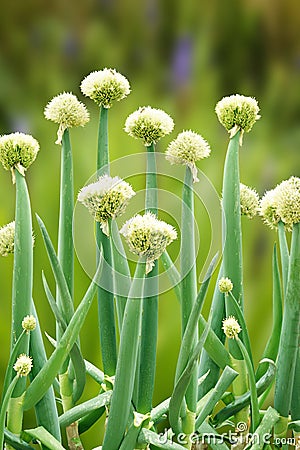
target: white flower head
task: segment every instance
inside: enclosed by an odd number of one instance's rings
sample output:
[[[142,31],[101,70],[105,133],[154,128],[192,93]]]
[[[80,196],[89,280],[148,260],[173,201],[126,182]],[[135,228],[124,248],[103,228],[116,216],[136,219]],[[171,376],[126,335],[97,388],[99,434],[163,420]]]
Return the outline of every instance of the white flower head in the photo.
[[[19,377],[27,376],[30,372],[33,366],[32,362],[32,358],[28,356],[25,354],[21,354],[17,359],[13,367]]]
[[[227,338],[231,339],[236,338],[241,331],[241,328],[237,320],[233,316],[229,316],[229,317],[224,319],[222,323],[222,328]]]
[[[34,331],[36,327],[36,320],[34,316],[32,315],[26,315],[22,321],[22,327],[28,334],[30,331]]]
[[[111,177],[107,175],[104,175],[99,177],[98,181],[82,188],[78,195],[78,200],[86,206],[88,210],[97,222],[99,222],[103,232],[107,235],[109,234],[108,227],[108,219],[114,219],[124,213],[129,201],[135,194],[135,193],[130,184],[117,177]]]
[[[45,107],[44,114],[47,119],[59,124],[56,143],[61,145],[62,138],[64,131],[68,128],[74,127],[83,126],[89,121],[89,114],[84,104],[78,100],[74,94],[64,92],[54,97]]]
[[[286,180],[280,183],[276,190],[276,196],[277,212],[280,218],[285,225],[288,230],[292,230],[293,225],[300,222],[300,178],[293,176]]]
[[[163,221],[157,219],[155,215],[149,212],[148,212],[143,215],[136,215],[125,223],[119,232],[125,237],[131,251],[135,254],[146,259],[146,273],[150,272],[154,266],[154,261],[158,259],[170,243],[177,238],[177,232],[172,226]]]
[[[29,135],[22,133],[17,132],[6,135],[0,136],[0,160],[5,170],[11,170],[15,168],[23,175],[28,168],[34,161],[36,157],[39,150],[39,144],[36,139]]]
[[[15,227],[15,221],[14,221],[0,228],[0,255],[3,256],[7,256],[12,253],[14,252]]]
[[[237,94],[225,97],[218,102],[215,109],[217,115],[220,122],[226,129],[230,133],[230,137],[232,137],[240,130],[248,132],[251,130],[255,122],[260,118],[259,111],[259,107],[257,101],[253,98]]]
[[[240,198],[241,214],[251,219],[256,215],[257,215],[259,208],[259,196],[257,192],[253,189],[241,183],[240,186]]]
[[[233,284],[231,280],[227,277],[221,277],[218,283],[219,290],[222,294],[223,293],[227,294],[232,291],[233,287]]]
[[[208,157],[210,154],[210,147],[206,140],[200,135],[190,130],[180,133],[169,145],[166,151],[166,159],[172,164],[187,165],[191,169],[193,176],[194,182],[199,181],[197,177],[197,168],[195,162]]]
[[[149,106],[141,107],[127,117],[124,129],[130,136],[138,139],[139,138],[143,140],[145,146],[149,146],[153,143],[156,143],[159,139],[172,132],[174,125],[173,119],[161,109],[156,109]]]
[[[278,186],[273,189],[266,192],[260,201],[259,212],[265,224],[269,226],[272,229],[276,229],[279,221],[280,221],[280,217],[277,210],[277,196]]]
[[[129,95],[130,91],[130,85],[126,77],[125,77],[114,69],[108,68],[104,68],[103,70],[91,72],[81,83],[81,90],[84,95],[94,100],[96,104],[105,108],[110,108],[114,101],[119,101]]]

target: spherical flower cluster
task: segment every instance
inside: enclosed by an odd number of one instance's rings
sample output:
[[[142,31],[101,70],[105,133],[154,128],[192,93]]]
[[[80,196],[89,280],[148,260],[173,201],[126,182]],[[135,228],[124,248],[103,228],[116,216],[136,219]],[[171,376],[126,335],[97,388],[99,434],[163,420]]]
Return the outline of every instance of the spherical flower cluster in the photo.
[[[144,142],[145,146],[149,146],[153,143],[155,143],[161,138],[171,133],[174,127],[173,119],[166,113],[164,111],[147,106],[148,107],[141,107],[127,117],[124,130],[131,136],[135,138],[141,138]]]
[[[28,356],[25,354],[21,354],[17,359],[13,367],[19,377],[26,376],[29,374],[33,366],[32,362],[32,358]]]
[[[84,95],[94,100],[96,104],[105,108],[111,108],[113,101],[118,101],[129,95],[130,91],[130,86],[128,80],[114,69],[106,68],[99,71],[95,71],[89,74],[81,83],[81,90]]]
[[[4,135],[0,137],[0,160],[5,170],[10,170],[14,168],[18,169],[20,173],[24,175],[24,171],[31,165],[36,158],[37,154],[39,150],[39,145],[36,139],[29,135],[22,133],[17,132],[8,135]]]
[[[14,248],[15,228],[15,223],[14,221],[0,228],[0,255],[3,256],[7,256],[12,253],[14,252]]]
[[[237,94],[222,98],[217,104],[215,110],[220,122],[230,133],[231,137],[232,137],[240,130],[248,132],[251,130],[254,124],[260,117],[258,103],[254,98]]]
[[[90,213],[98,223],[100,221],[101,230],[107,235],[109,234],[108,225],[108,219],[114,219],[123,213],[129,201],[135,194],[130,184],[122,180],[118,177],[111,177],[107,175],[104,175],[99,177],[98,181],[82,188],[78,195],[78,200],[85,205]]]
[[[256,215],[257,215],[259,207],[259,196],[257,192],[253,189],[241,183],[240,186],[240,198],[241,214],[246,216],[250,219],[251,219]]]
[[[222,294],[223,293],[227,294],[232,291],[233,287],[233,284],[231,280],[227,277],[221,277],[218,283],[219,290]]]
[[[34,331],[36,327],[36,320],[34,316],[32,315],[26,315],[22,321],[22,327],[28,334],[30,331]]]
[[[188,131],[184,131],[179,134],[176,139],[171,142],[168,147],[166,151],[166,159],[172,164],[180,164],[187,165],[191,169],[193,176],[194,182],[198,181],[197,174],[196,161],[198,161],[209,156],[210,152],[210,147],[206,140],[200,135],[190,130]]]
[[[222,328],[227,338],[231,339],[237,337],[241,330],[241,328],[237,320],[233,316],[229,316],[229,317],[224,319],[222,323]]]
[[[57,135],[58,137],[56,143],[60,145],[64,131],[68,128],[74,127],[83,126],[89,121],[89,114],[84,104],[78,100],[74,94],[64,92],[54,97],[47,105],[44,111],[44,114],[47,119],[59,124],[59,127]]]
[[[170,243],[177,238],[177,232],[172,226],[162,221],[158,220],[154,214],[147,212],[143,216],[138,214],[126,222],[123,226],[120,232],[125,238],[132,252],[146,259],[146,273],[149,273],[152,269],[154,265],[154,261],[158,259]]]
[[[277,208],[277,198],[276,194],[277,188],[274,189],[266,192],[260,201],[259,212],[263,219],[264,223],[270,227],[272,229],[276,229],[277,225],[280,220],[280,216],[278,215]]]
[[[265,223],[272,228],[276,228],[279,221],[282,221],[288,231],[292,231],[293,225],[300,222],[300,178],[292,176],[287,180],[283,181],[272,190],[267,192],[263,197],[260,204],[260,213],[262,216]]]

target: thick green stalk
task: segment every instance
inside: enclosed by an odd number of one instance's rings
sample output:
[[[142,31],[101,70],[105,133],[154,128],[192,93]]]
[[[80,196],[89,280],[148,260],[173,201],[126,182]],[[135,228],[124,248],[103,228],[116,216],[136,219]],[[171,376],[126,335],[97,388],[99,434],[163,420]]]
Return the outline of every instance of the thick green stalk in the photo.
[[[276,423],[279,419],[279,415],[277,411],[273,408],[269,407],[264,415],[260,424],[255,431],[255,435],[253,437],[253,444],[251,440],[250,441],[252,450],[262,450],[265,446],[264,438],[269,435],[270,437],[272,429]]]
[[[196,265],[195,242],[194,218],[193,176],[189,167],[186,167],[185,177],[182,194],[182,211],[181,234],[181,273],[183,277],[181,285],[182,295],[181,313],[182,327],[182,336],[184,334],[192,309],[197,296],[197,282]],[[193,413],[196,413],[198,383],[197,368],[195,368],[191,381],[186,393],[187,409]],[[195,330],[191,351],[192,351],[197,339],[198,334]]]
[[[300,421],[300,348],[298,348],[297,360],[296,364],[294,380],[292,397],[291,404],[291,417],[293,421]]]
[[[117,350],[115,324],[114,303],[114,296],[112,266],[112,251],[110,238],[103,233],[99,223],[96,223],[96,256],[98,265],[99,250],[102,245],[103,251],[104,263],[101,278],[97,291],[99,322],[100,342],[104,372],[111,376],[115,374],[117,358]],[[100,113],[98,135],[97,164],[97,172],[99,175],[110,174],[109,163],[108,128],[108,109],[101,106]],[[104,283],[105,289],[103,287]]]
[[[158,331],[158,261],[156,261],[154,266],[150,273],[146,275],[145,279],[143,301],[143,307],[139,370],[138,381],[138,387],[137,410],[141,413],[146,413],[152,410],[152,400],[154,388],[156,364],[157,335]],[[153,142],[147,149],[146,189],[145,210],[157,215],[158,210],[157,185],[156,162],[155,148]]]
[[[17,383],[19,377],[20,376],[16,375],[11,382],[8,387],[5,393],[1,407],[0,414],[0,448],[3,449],[4,435],[4,431],[6,414],[9,402],[11,400],[11,396],[14,389]]]
[[[15,342],[23,331],[22,326],[22,321],[25,316],[30,314],[31,307],[33,276],[33,249],[32,222],[30,200],[25,177],[20,174],[18,170],[14,170],[16,182],[16,197],[15,220],[15,235],[14,258],[13,280],[12,293],[12,323],[11,350]],[[24,378],[20,378],[14,390],[13,396],[18,397],[23,393],[27,382]],[[29,334],[23,339],[19,349],[20,353],[28,354],[29,344]]]
[[[139,261],[136,268],[135,274],[127,301],[123,321],[120,343],[119,353],[113,392],[107,426],[103,444],[103,450],[118,450],[125,432],[128,420],[133,392],[138,352],[141,327],[142,305],[143,280],[145,272],[145,262]]]
[[[278,226],[278,230],[279,244],[281,259],[282,276],[283,284],[283,290],[285,296],[286,292],[286,291],[288,279],[289,259],[289,251],[286,236],[285,230],[285,226],[283,222],[279,220]]]
[[[276,380],[275,387],[275,393],[274,402],[275,408],[281,416],[288,417],[290,412],[293,384],[290,380],[294,380],[298,348],[299,344],[300,305],[300,280],[299,276],[300,270],[300,223],[296,223],[293,227],[289,265],[289,274],[286,294],[281,336],[280,338]]]

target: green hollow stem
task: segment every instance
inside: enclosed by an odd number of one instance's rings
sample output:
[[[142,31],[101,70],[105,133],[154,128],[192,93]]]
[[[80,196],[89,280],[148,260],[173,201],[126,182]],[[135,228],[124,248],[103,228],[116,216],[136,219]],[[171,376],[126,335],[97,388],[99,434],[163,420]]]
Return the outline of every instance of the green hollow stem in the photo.
[[[198,375],[200,377],[206,373],[209,369],[209,374],[202,382],[198,389],[198,399],[202,398],[217,382],[220,374],[220,368],[212,359],[205,349],[204,350],[201,355],[199,366]],[[220,291],[218,287],[218,282],[217,282],[215,287],[211,306],[210,310],[211,322],[211,329],[221,341],[223,344],[225,341],[225,335],[222,329],[222,321],[225,316],[225,308],[224,295]],[[221,265],[218,276],[218,280],[222,277],[222,267]]]
[[[145,272],[145,262],[139,259],[126,305],[121,334],[118,360],[109,416],[102,449],[105,450],[118,450],[125,432],[129,416],[134,385],[135,376],[139,345],[141,326],[143,281]]]
[[[281,262],[282,275],[283,285],[283,289],[284,295],[286,292],[287,284],[288,280],[289,260],[289,251],[286,236],[284,223],[280,220],[277,227],[278,231],[279,245],[280,250]]]
[[[294,380],[297,355],[299,344],[300,305],[300,300],[299,296],[300,290],[300,280],[299,276],[300,270],[300,222],[293,226],[289,264],[289,273],[283,317],[282,328],[279,346],[277,369],[277,373],[275,387],[274,405],[276,409],[282,417],[288,417],[290,411],[293,388],[293,384],[290,380]]]
[[[293,387],[293,390],[291,404],[291,417],[293,421],[299,421],[300,419],[300,348],[298,348],[297,358],[295,372]]]
[[[194,205],[193,182],[193,176],[190,168],[186,167],[185,177],[182,194],[182,204],[181,241],[181,268],[182,280],[181,285],[182,299],[186,299],[181,304],[182,337],[183,336],[194,304],[197,296],[197,282],[196,265],[195,242],[194,217]],[[195,413],[197,404],[197,393],[198,389],[197,380],[198,380],[197,367],[195,367],[191,381],[186,393],[186,399],[187,407],[190,412]],[[191,347],[191,352],[198,338],[198,334],[196,329]]]
[[[15,220],[15,234],[14,257],[12,296],[12,322],[11,351],[14,343],[22,333],[22,321],[25,316],[30,314],[31,307],[33,276],[33,245],[31,208],[29,195],[25,178],[18,170],[14,170],[16,182],[16,197]],[[20,378],[14,390],[13,396],[18,397],[23,393],[26,386],[26,382],[24,378]],[[26,335],[22,341],[19,349],[20,353],[28,354],[29,346],[29,335]]]
[[[157,338],[158,332],[158,261],[156,261],[153,269],[145,277],[144,285],[143,308],[140,353],[139,359],[138,390],[137,402],[136,407],[139,412],[145,414],[151,410],[155,379],[156,363]],[[157,176],[155,147],[153,142],[147,149],[146,187],[145,210],[157,215],[158,207]]]
[[[99,323],[100,343],[102,358],[103,369],[106,374],[111,376],[115,374],[117,359],[117,351],[114,306],[114,298],[113,275],[111,242],[109,237],[104,234],[99,223],[96,223],[96,260],[98,265],[99,250],[102,245],[104,262],[100,281],[97,292]],[[108,125],[108,109],[101,106],[100,110],[98,134],[97,163],[97,173],[102,175],[110,173],[109,162]]]
[[[19,377],[20,376],[16,375],[11,382],[8,387],[5,393],[1,407],[0,414],[0,448],[3,449],[4,437],[5,420],[9,402],[11,399],[12,393],[18,381]]]
[[[225,160],[224,168],[222,200],[223,212],[223,276],[230,278],[233,284],[233,295],[241,306],[243,312],[243,289],[242,285],[243,281],[242,268],[242,240],[241,223],[240,200],[240,186],[239,163],[239,147],[240,131],[239,131],[230,139]],[[237,359],[241,359],[242,357],[236,342],[232,340],[229,343],[230,353]],[[226,305],[226,316],[234,315],[234,312],[230,305]]]
[[[248,445],[251,446],[251,450],[262,450],[265,445],[265,439],[268,435],[271,436],[272,429],[279,419],[279,414],[275,409],[270,406],[267,410],[262,419],[260,424],[255,431],[255,435],[253,437],[250,441]]]
[[[256,387],[255,375],[252,360],[245,345],[243,343],[237,336],[236,340],[239,347],[243,356],[246,366],[248,375],[250,390],[251,414],[251,432],[254,432],[257,428],[260,422],[260,417],[258,399]]]

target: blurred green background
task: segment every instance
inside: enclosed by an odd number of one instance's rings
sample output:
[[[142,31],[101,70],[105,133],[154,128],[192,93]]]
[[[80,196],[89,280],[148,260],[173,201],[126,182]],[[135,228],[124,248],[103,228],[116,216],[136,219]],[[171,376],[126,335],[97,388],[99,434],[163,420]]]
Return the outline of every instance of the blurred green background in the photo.
[[[129,78],[133,90],[128,98],[113,107],[110,113],[110,150],[112,160],[143,150],[140,143],[129,138],[123,131],[125,117],[142,104],[164,109],[174,118],[176,125],[173,134],[161,141],[159,148],[162,152],[180,130],[190,128],[202,134],[211,143],[212,155],[200,165],[220,195],[222,182],[222,169],[228,138],[227,134],[218,122],[214,112],[215,103],[225,95],[239,93],[256,97],[261,108],[262,117],[249,136],[245,136],[241,156],[241,181],[257,189],[260,194],[291,175],[300,176],[300,20],[298,0],[226,0],[220,1],[128,0],[44,1],[30,0],[25,1],[4,2],[1,7],[0,30],[0,134],[16,131],[30,133],[40,141],[41,151],[27,175],[33,210],[43,218],[54,241],[57,233],[60,150],[55,144],[56,126],[43,118],[43,110],[49,99],[63,91],[71,91],[85,102],[91,114],[91,121],[84,129],[72,130],[76,193],[94,172],[98,111],[93,102],[82,97],[79,87],[81,81],[89,72],[112,66]],[[271,328],[271,252],[276,236],[256,218],[251,221],[243,220],[246,311],[256,361],[258,361]],[[179,312],[173,293],[169,292],[161,299],[158,361],[155,403],[170,395],[180,335]],[[0,382],[2,381],[9,350],[12,257],[0,259],[1,294],[0,303],[1,328]],[[36,233],[34,296],[43,329],[54,335],[54,323],[41,285],[41,271],[43,268],[51,281],[52,277],[35,218],[34,227]],[[0,226],[13,220],[15,193],[10,174],[0,169]],[[95,302],[81,336],[84,355],[96,364],[100,364]],[[198,211],[197,215],[201,237],[199,256],[199,270],[207,252],[210,236],[209,224]],[[89,281],[80,264],[76,262],[76,298],[78,302]],[[97,425],[83,437],[88,449],[98,444],[101,427]],[[91,384],[85,398],[97,392],[97,387]],[[80,239],[85,243],[87,231],[83,228]],[[180,189],[170,182],[170,188],[180,195]],[[141,179],[134,187],[144,186]],[[31,424],[32,417],[28,417],[26,423]]]

